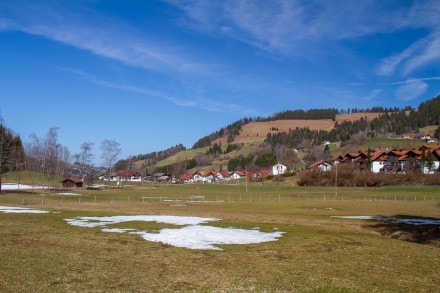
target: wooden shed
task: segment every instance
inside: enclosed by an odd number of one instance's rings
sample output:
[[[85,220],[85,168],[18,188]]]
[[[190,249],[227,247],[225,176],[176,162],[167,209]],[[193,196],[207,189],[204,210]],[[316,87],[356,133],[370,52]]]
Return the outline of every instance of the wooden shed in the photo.
[[[61,181],[64,188],[81,187],[83,186],[83,180],[79,178],[67,178],[62,181]]]

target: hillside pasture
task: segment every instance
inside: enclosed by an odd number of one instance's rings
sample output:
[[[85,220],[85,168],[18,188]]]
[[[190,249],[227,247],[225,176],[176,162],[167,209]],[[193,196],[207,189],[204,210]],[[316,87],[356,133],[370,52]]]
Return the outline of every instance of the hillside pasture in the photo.
[[[0,206],[16,206],[50,211],[46,214],[0,213],[0,243],[2,258],[0,269],[0,292],[117,291],[211,291],[234,292],[238,291],[301,292],[436,292],[440,278],[440,248],[434,244],[403,241],[387,237],[395,228],[367,218],[372,216],[440,219],[440,193],[438,189],[426,187],[342,188],[292,187],[286,184],[248,184],[243,181],[233,184],[177,185],[144,184],[98,190],[77,189],[73,191],[39,191],[1,194]],[[200,225],[216,227],[260,231],[265,233],[282,232],[282,236],[274,241],[246,244],[223,244],[217,246],[223,250],[189,249],[164,243],[144,240],[139,234],[104,232],[101,227],[82,227],[71,225],[65,220],[87,217],[92,221],[105,217],[142,216],[173,216],[215,218],[219,220]],[[164,229],[179,229],[168,223],[130,221],[118,224],[108,222],[108,229],[132,229],[155,232]]]
[[[307,127],[313,130],[324,130],[329,131],[333,129],[336,121],[340,123],[344,121],[356,121],[366,117],[368,120],[372,120],[380,115],[380,113],[354,113],[352,114],[338,114],[335,121],[331,119],[309,120],[285,120],[263,121],[259,121],[251,122],[243,126],[242,127],[240,133],[234,139],[234,143],[238,143],[261,142],[265,140],[268,133],[275,134],[281,132],[288,132],[297,128],[303,128]],[[223,137],[214,141],[214,143],[220,143],[223,145],[227,144],[227,137]]]

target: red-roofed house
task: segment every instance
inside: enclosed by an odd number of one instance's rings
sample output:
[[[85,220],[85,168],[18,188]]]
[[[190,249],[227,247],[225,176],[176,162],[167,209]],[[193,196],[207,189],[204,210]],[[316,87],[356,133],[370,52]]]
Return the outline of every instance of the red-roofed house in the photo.
[[[332,164],[326,161],[321,160],[321,161],[316,162],[308,167],[312,170],[325,171],[330,171],[332,168]]]

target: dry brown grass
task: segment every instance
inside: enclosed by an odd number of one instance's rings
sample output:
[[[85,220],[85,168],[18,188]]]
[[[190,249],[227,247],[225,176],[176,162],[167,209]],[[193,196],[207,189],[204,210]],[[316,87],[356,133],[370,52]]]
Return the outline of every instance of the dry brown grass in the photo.
[[[323,119],[319,120],[279,120],[263,122],[252,122],[245,125],[241,128],[240,134],[235,137],[234,142],[238,143],[261,142],[265,140],[268,133],[274,134],[281,132],[287,132],[294,129],[307,127],[313,130],[324,130],[329,131],[334,128],[335,121],[328,119]],[[355,113],[353,114],[340,114],[336,116],[336,121],[340,122],[347,121],[356,121],[366,117],[369,121],[379,116],[379,113]],[[222,137],[212,143],[220,143],[224,146],[227,142],[227,137]]]
[[[361,119],[367,117],[368,121],[370,121],[375,118],[380,117],[378,116],[382,113],[354,113],[352,114],[340,114],[336,115],[336,121],[340,122],[347,121],[356,121]]]
[[[209,292],[265,291],[270,292],[437,292],[439,280],[440,248],[387,238],[366,225],[366,221],[332,218],[333,215],[379,215],[390,216],[398,214],[438,217],[440,195],[437,189],[421,188],[394,188],[384,189],[340,188],[336,197],[331,196],[333,188],[294,188],[279,185],[267,186],[257,184],[249,186],[249,192],[245,192],[244,185],[212,185],[167,186],[145,186],[96,191],[81,191],[86,194],[81,202],[75,196],[60,202],[60,196],[48,194],[43,205],[40,194],[1,194],[0,205],[17,205],[25,200],[32,207],[61,212],[49,214],[0,214],[0,292],[122,292],[163,292],[174,291]],[[62,219],[80,216],[123,215],[143,214],[182,215],[222,218],[214,225],[241,228],[259,227],[262,231],[273,231],[274,227],[286,233],[279,241],[248,245],[222,245],[223,251],[191,250],[145,241],[137,235],[102,233],[99,228],[72,227]],[[185,202],[181,205],[156,200],[142,201],[141,196],[160,196],[188,198],[191,194],[222,198],[223,202]],[[410,198],[423,198],[424,194],[434,196],[425,200],[392,199],[404,193]],[[373,201],[367,198],[373,193]]]

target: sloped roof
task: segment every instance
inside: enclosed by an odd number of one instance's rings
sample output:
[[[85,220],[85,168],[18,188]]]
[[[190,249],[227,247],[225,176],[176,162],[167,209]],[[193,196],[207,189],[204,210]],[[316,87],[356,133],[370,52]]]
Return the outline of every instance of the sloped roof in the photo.
[[[181,180],[188,180],[192,178],[192,175],[190,174],[184,174],[180,176]]]
[[[323,160],[321,160],[319,161],[314,163],[310,165],[310,168],[316,168],[321,165],[330,165],[332,164],[328,162]]]
[[[65,182],[70,181],[76,184],[77,183],[81,183],[84,181],[80,178],[70,177],[68,178],[67,178],[61,181],[61,182]]]

